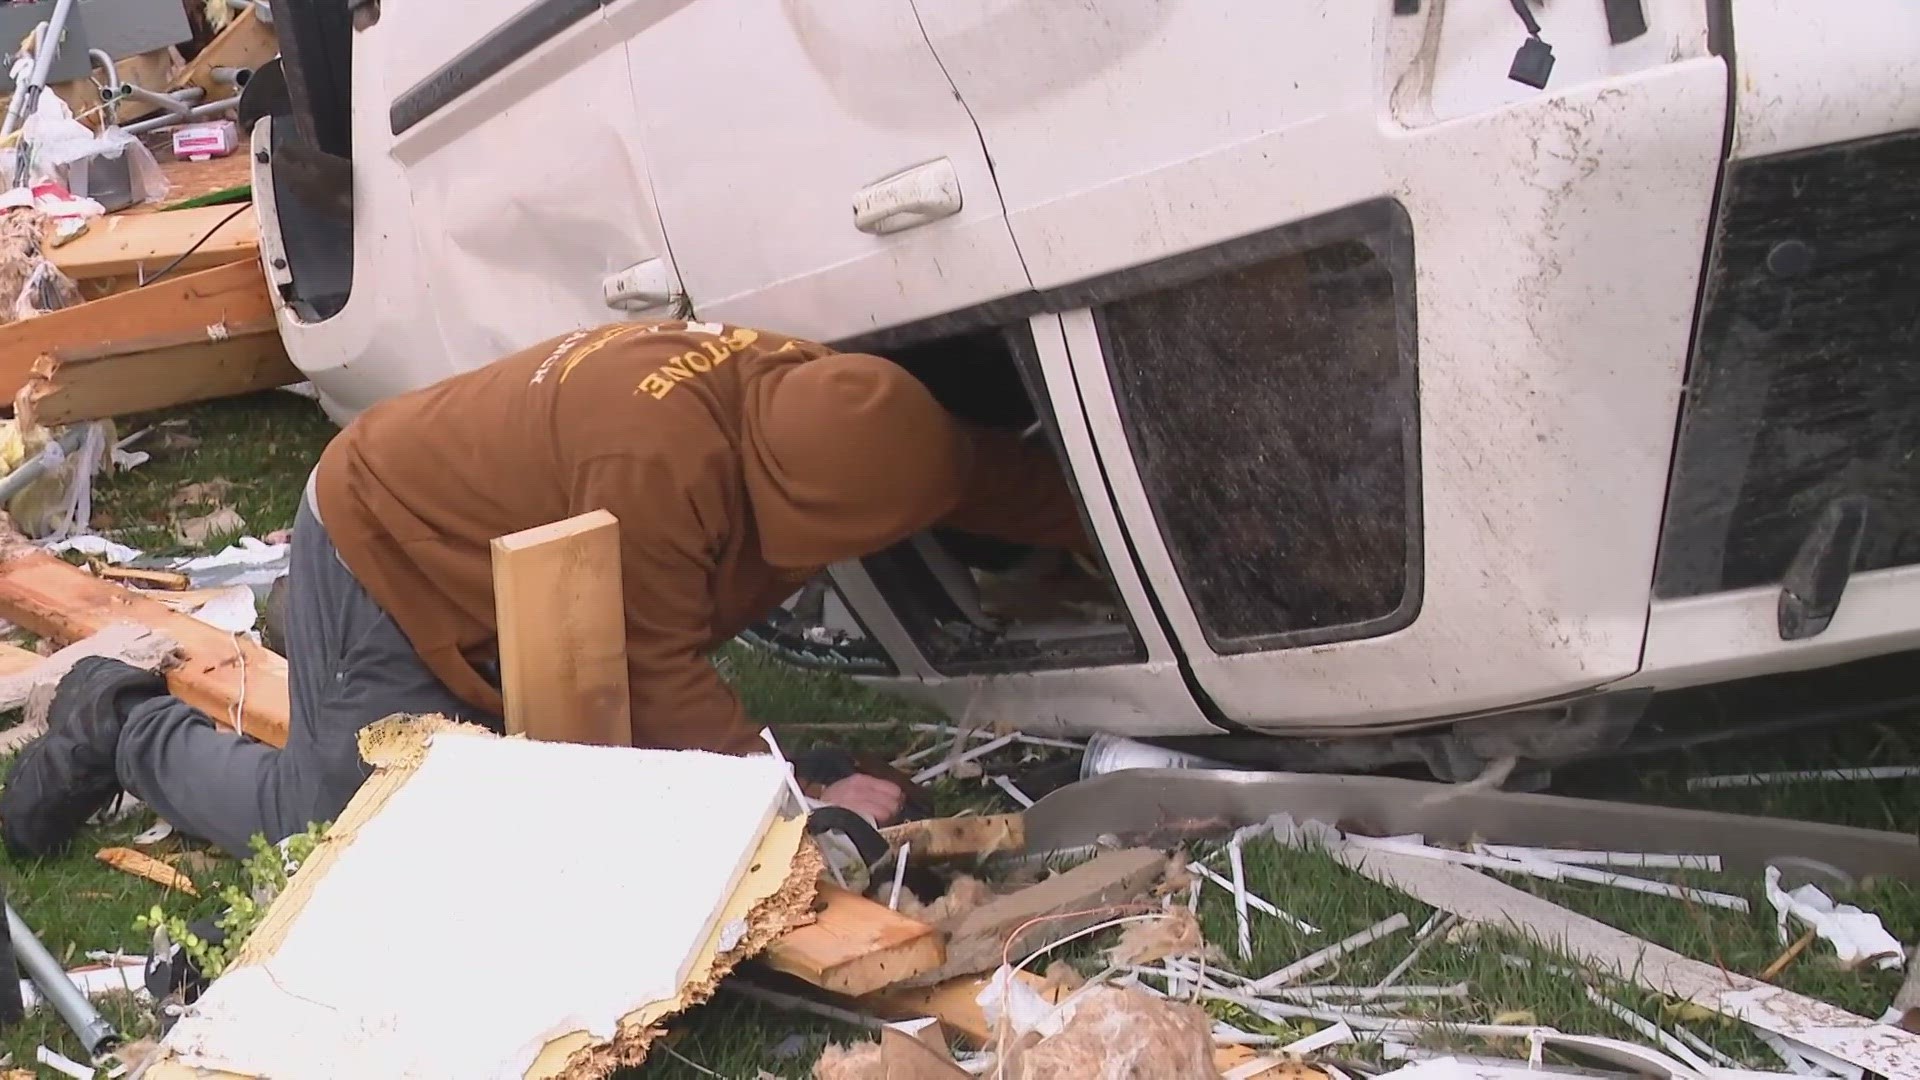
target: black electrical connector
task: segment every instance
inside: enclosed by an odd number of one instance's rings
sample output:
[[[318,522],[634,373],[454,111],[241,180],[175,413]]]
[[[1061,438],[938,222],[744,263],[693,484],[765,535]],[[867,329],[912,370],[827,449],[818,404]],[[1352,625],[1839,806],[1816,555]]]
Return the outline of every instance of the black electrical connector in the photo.
[[[1509,73],[1509,79],[1537,89],[1544,89],[1549,80],[1554,63],[1553,48],[1540,38],[1541,27],[1528,5],[1529,0],[1510,0],[1511,5],[1522,21],[1529,35],[1515,54]]]

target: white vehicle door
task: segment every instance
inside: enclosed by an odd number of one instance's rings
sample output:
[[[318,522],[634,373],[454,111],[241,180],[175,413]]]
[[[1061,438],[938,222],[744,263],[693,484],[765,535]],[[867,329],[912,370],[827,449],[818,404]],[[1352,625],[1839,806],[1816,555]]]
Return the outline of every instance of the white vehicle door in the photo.
[[[1074,377],[1128,537],[1198,685],[1228,719],[1270,730],[1327,731],[1549,699],[1627,676],[1639,665],[1676,412],[1726,115],[1726,66],[1709,51],[1702,4],[1648,0],[1644,31],[1608,22],[1625,5],[1547,4],[1538,15],[1558,61],[1545,92],[1510,82],[1507,69],[1526,33],[1509,5],[1367,0],[1078,5],[917,0],[929,40],[974,117],[993,160],[1012,233],[1045,309],[1062,313]]]
[[[466,0],[456,5],[412,3],[386,5],[379,28],[390,40],[384,71],[393,137],[391,154],[404,170],[427,310],[418,314],[437,323],[450,372],[479,366],[557,333],[631,316],[666,316],[678,287],[650,187],[638,108],[629,77],[627,41],[637,11],[656,15],[677,5],[653,0]],[[627,284],[620,306],[609,306],[606,287],[615,276]]]
[[[660,14],[658,5],[609,8],[610,23],[631,41],[632,76],[652,181],[689,298],[701,318],[776,327],[827,342],[980,305],[1028,289],[1028,280],[1008,232],[988,162],[975,129],[926,42],[908,0],[699,0]]]
[[[1666,516],[1643,674],[1636,680],[1652,686],[1684,685],[1836,663],[1920,647],[1920,379],[1913,356],[1913,282],[1920,279],[1920,227],[1913,212],[1920,176],[1920,7],[1903,0],[1864,0],[1838,7],[1809,9],[1786,0],[1743,0],[1729,6],[1736,75],[1731,144]]]

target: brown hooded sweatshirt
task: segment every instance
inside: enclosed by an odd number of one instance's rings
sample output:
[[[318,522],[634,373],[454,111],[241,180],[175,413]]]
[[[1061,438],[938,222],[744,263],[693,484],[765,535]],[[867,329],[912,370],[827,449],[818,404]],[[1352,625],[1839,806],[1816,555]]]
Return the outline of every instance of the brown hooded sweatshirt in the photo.
[[[1087,550],[1076,507],[1054,458],[1045,448],[955,421],[910,374],[888,361],[743,327],[704,323],[618,324],[574,333],[373,407],[327,446],[314,482],[320,516],[347,566],[402,629],[433,672],[463,700],[499,715],[503,700],[472,663],[497,654],[489,543],[493,538],[604,507],[619,520],[634,745],[747,752],[761,745],[735,696],[706,658],[711,651],[766,614],[827,563],[871,553],[938,522],[1023,543]]]

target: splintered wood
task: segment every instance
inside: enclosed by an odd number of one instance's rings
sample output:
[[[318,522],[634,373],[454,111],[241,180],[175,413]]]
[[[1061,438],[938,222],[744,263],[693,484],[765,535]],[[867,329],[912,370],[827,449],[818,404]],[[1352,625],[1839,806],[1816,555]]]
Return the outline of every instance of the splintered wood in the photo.
[[[0,327],[0,389],[13,399],[17,414],[30,423],[52,426],[121,415],[288,385],[305,378],[288,358],[278,331],[264,270],[252,259],[195,274],[172,277],[148,286]]]
[[[116,847],[99,850],[95,855],[99,861],[122,872],[145,879],[166,888],[198,897],[199,893],[193,881],[183,872],[151,856],[130,848]]]
[[[286,660],[242,635],[231,635],[156,601],[88,574],[16,537],[0,538],[0,616],[37,635],[65,644],[81,641],[117,623],[138,623],[175,643],[181,660],[166,672],[168,690],[221,725],[277,746],[286,743],[290,715]]]
[[[823,882],[818,893],[824,905],[814,924],[791,931],[771,947],[765,959],[769,967],[830,991],[851,996],[859,996],[933,971],[946,960],[946,948],[938,930],[849,891]]]

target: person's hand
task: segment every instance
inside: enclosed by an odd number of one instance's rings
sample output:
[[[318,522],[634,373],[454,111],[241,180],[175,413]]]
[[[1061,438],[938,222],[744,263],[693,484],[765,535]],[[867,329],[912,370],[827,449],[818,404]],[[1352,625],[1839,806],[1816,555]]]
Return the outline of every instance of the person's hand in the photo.
[[[878,826],[890,825],[899,815],[904,805],[904,793],[892,782],[861,774],[855,774],[826,786],[818,797],[823,801],[861,814]]]

